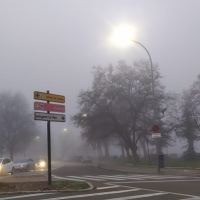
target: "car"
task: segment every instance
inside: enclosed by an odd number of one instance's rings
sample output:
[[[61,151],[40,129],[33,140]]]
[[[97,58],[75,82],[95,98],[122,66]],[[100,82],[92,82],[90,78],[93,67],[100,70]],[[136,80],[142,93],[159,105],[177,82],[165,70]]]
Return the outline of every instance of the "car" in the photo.
[[[36,168],[41,169],[45,169],[49,166],[48,165],[47,159],[43,158],[37,158],[39,159],[35,159],[35,162]]]
[[[87,156],[83,158],[82,161],[84,163],[92,163],[92,158],[89,156]]]
[[[30,158],[21,158],[23,159],[19,159],[14,162],[14,171],[24,171],[35,170],[36,168],[36,166],[34,160]]]
[[[3,175],[5,173],[9,173],[14,174],[14,169],[13,162],[8,158],[0,158],[0,174]]]
[[[81,162],[83,158],[83,156],[73,156],[74,161],[77,162]]]

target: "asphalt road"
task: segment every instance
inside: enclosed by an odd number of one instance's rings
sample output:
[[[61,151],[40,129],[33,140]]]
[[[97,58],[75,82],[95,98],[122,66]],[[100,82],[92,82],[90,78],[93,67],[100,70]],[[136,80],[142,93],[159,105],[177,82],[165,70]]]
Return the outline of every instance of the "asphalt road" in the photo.
[[[103,170],[99,169],[93,165],[87,164],[68,164],[60,168],[54,170],[52,173],[54,176],[61,177],[68,180],[74,180],[87,181],[94,185],[95,189],[90,191],[84,192],[75,192],[51,194],[40,194],[26,195],[0,196],[0,200],[6,199],[37,200],[60,200],[64,199],[95,200],[126,200],[130,199],[161,200],[175,200],[180,199],[191,200],[200,199],[200,177],[195,177],[162,175],[140,174],[126,173]]]

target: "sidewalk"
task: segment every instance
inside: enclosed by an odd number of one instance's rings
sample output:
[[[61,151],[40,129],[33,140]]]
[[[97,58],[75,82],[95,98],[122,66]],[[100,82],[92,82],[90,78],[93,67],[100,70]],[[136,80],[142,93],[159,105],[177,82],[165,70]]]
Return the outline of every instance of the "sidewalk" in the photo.
[[[98,164],[98,168],[107,170],[114,171],[130,173],[148,174],[157,174],[174,175],[192,176],[199,176],[200,178],[200,169],[192,170],[188,169],[172,168],[162,168],[158,174],[157,169],[156,167],[132,166],[122,166],[118,164],[114,163],[106,162],[102,162]]]

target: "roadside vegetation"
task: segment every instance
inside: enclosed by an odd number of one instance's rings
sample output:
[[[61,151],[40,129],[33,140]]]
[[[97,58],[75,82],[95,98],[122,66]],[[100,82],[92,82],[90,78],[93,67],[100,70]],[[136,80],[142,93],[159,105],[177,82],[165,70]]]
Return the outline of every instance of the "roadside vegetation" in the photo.
[[[66,191],[73,190],[80,190],[89,188],[89,186],[88,184],[84,182],[68,181],[53,181],[51,186],[49,186],[47,181],[41,181],[37,182],[18,182],[6,183],[0,182],[0,193],[5,192],[13,192],[32,191],[40,191],[57,190],[57,191],[62,190]]]
[[[111,157],[108,159],[104,158],[100,159],[100,162],[109,162],[113,164],[114,162],[117,166],[118,165],[126,167],[157,167],[157,161],[155,155],[153,155],[149,161],[147,158],[142,158],[138,163],[132,162],[128,162],[127,160],[123,159],[122,158],[115,155],[116,156]],[[199,169],[200,171],[200,156],[199,154],[196,158],[196,160],[191,161],[187,161],[183,156],[179,158],[174,159],[170,159],[167,155],[164,155],[164,167],[167,168],[187,169]]]
[[[165,87],[162,83],[162,76],[160,72],[158,64],[153,64],[153,76],[151,72],[148,60],[133,61],[133,65],[127,65],[125,61],[119,61],[116,67],[111,65],[107,67],[98,66],[93,68],[93,80],[89,89],[81,91],[78,96],[78,112],[71,117],[72,124],[81,129],[81,138],[98,151],[100,158],[110,158],[109,147],[112,145],[118,146],[121,150],[122,157],[127,159],[128,163],[140,163],[142,156],[149,158],[152,155],[156,155],[156,146],[159,155],[163,154],[164,150],[176,144],[176,139],[185,144],[183,154],[184,161],[191,162],[198,160],[199,156],[195,148],[195,144],[200,141],[200,74],[189,88],[181,93],[166,92]],[[157,124],[160,128],[161,138],[157,139],[152,139],[152,135],[151,128],[153,124]],[[154,88],[154,98],[152,94],[152,88]],[[156,115],[156,120],[153,119]]]

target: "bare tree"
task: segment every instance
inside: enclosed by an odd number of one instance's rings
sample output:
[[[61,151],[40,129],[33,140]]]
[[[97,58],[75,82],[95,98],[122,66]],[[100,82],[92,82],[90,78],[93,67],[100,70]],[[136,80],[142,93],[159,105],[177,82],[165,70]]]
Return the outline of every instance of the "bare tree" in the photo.
[[[0,130],[0,134],[2,141],[3,141],[6,148],[10,153],[10,157],[12,161],[13,160],[14,152],[24,149],[24,145],[28,146],[31,141],[35,137],[36,133],[36,129],[31,112],[29,112],[28,105],[26,99],[24,95],[20,93],[16,93],[14,94],[11,92],[1,92],[0,95],[0,125],[1,129]]]
[[[134,62],[134,66],[128,66],[124,61],[120,61],[116,68],[110,65],[109,67],[98,67],[94,68],[94,80],[91,89],[81,92],[78,97],[78,102],[80,111],[71,118],[75,125],[82,128],[82,134],[86,136],[89,140],[96,140],[107,137],[113,134],[115,134],[124,141],[127,153],[131,150],[133,158],[136,162],[140,159],[137,154],[139,140],[145,135],[147,127],[149,128],[153,122],[153,108],[152,104],[153,102],[151,88],[151,72],[147,61],[142,60],[140,61]],[[154,67],[154,73],[156,108],[158,111],[162,105],[162,102],[165,97],[163,90],[164,88],[159,81],[161,77],[157,67]],[[88,116],[83,119],[84,113]]]

